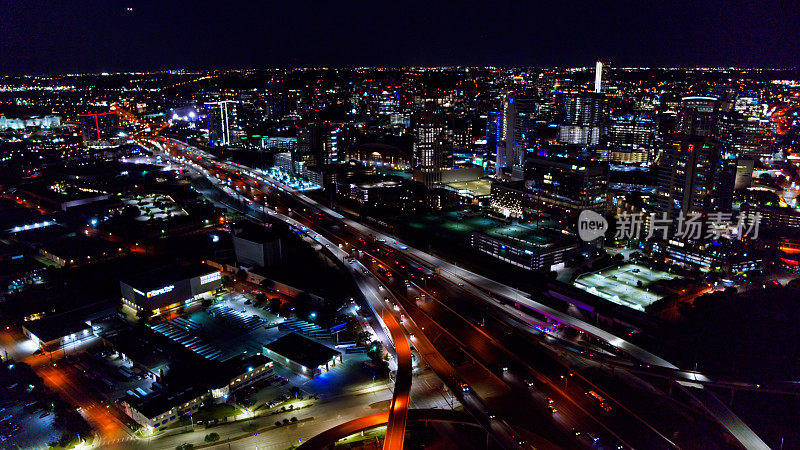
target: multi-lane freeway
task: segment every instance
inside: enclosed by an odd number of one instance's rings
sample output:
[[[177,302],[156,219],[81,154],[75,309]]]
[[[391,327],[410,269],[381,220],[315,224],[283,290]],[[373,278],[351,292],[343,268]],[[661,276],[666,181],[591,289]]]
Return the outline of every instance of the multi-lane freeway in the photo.
[[[455,266],[442,259],[410,247],[392,237],[345,217],[263,174],[233,163],[220,162],[207,153],[179,142],[162,139],[158,145],[180,161],[212,179],[223,180],[219,187],[254,211],[267,211],[264,205],[274,206],[272,213],[289,216],[308,229],[324,235],[346,251],[369,255],[368,265],[381,256],[379,267],[369,267],[376,277],[385,277],[385,271],[394,271],[409,279],[416,277],[427,286],[420,288],[418,283],[413,286],[421,295],[425,289],[446,291],[446,301],[435,301],[436,307],[421,307],[408,299],[409,288],[384,281],[413,321],[420,326],[420,335],[427,335],[420,323],[428,321],[437,332],[437,339],[447,338],[451,344],[458,346],[492,378],[499,379],[506,391],[520,389],[504,379],[511,379],[507,365],[514,361],[514,373],[536,377],[567,404],[575,405],[574,417],[560,423],[566,426],[599,427],[602,432],[624,442],[628,439],[645,442],[659,442],[665,447],[676,446],[659,428],[621,407],[614,413],[615,421],[605,417],[598,421],[586,400],[552,389],[552,376],[561,376],[553,370],[565,370],[564,365],[545,353],[536,356],[549,363],[516,360],[508,351],[505,344],[448,306],[461,298],[468,298],[493,310],[508,309],[499,299],[509,300],[537,313],[541,316],[589,334],[608,343],[628,358],[660,369],[681,372],[678,367],[619,336],[535,300],[528,294]],[[766,448],[762,441],[728,409],[715,404],[706,409],[747,448]],[[686,378],[695,381],[709,381],[703,374],[687,371]],[[512,441],[524,440],[514,435]],[[436,298],[436,293],[425,295]],[[543,371],[541,366],[551,366]]]

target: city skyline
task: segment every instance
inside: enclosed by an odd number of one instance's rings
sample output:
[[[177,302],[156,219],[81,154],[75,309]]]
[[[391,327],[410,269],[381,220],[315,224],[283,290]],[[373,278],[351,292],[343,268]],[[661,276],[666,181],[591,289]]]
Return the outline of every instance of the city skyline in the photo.
[[[673,2],[669,4],[589,3],[313,3],[116,1],[94,4],[67,0],[49,5],[16,3],[5,8],[10,25],[0,31],[0,115],[0,387],[0,447],[101,449],[438,450],[556,449],[631,450],[800,448],[800,337],[800,77],[796,13],[782,13],[778,5]]]

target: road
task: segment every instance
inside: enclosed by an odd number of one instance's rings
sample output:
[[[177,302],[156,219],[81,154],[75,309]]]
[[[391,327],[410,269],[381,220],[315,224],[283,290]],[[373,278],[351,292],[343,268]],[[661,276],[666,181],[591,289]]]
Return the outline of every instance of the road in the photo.
[[[644,363],[669,369],[676,370],[676,366],[624,339],[595,326],[534,300],[528,294],[452,265],[441,259],[409,247],[364,225],[345,218],[300,193],[292,193],[289,188],[252,172],[248,168],[230,163],[218,163],[211,157],[198,150],[184,147],[179,154],[191,155],[205,167],[195,166],[209,175],[211,170],[218,175],[222,172],[227,173],[221,177],[228,180],[228,184],[235,186],[236,191],[224,186],[234,196],[252,195],[255,200],[270,193],[279,196],[284,193],[283,200],[289,201],[294,200],[296,211],[308,208],[325,214],[336,219],[343,226],[355,230],[365,236],[369,236],[427,265],[439,267],[440,274],[449,281],[462,287],[473,296],[482,300],[487,304],[493,305],[497,303],[496,297],[519,303],[530,309],[559,322],[597,337],[607,342]],[[745,428],[748,444],[754,444],[758,447],[759,438]],[[720,420],[723,425],[727,425],[730,431],[730,421]],[[292,214],[291,207],[286,206],[285,213]],[[248,199],[247,204],[254,205],[253,201]],[[731,434],[742,436],[739,432]],[[697,376],[697,372],[690,375]]]

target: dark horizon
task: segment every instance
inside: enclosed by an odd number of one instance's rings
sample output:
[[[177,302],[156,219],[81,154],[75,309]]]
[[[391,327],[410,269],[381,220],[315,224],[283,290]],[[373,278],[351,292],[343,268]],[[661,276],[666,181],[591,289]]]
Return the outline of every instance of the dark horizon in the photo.
[[[459,3],[410,2],[401,7],[358,2],[346,6],[334,5],[262,4],[233,0],[221,6],[210,2],[107,2],[92,6],[70,0],[53,4],[5,2],[6,25],[0,33],[0,71],[7,75],[140,72],[175,70],[237,70],[303,67],[407,67],[411,66],[590,67],[597,58],[610,58],[613,67],[686,68],[691,67],[792,68],[800,66],[797,12],[771,4],[748,4],[737,8],[718,2],[698,4],[684,0],[671,5],[573,2],[569,4]]]

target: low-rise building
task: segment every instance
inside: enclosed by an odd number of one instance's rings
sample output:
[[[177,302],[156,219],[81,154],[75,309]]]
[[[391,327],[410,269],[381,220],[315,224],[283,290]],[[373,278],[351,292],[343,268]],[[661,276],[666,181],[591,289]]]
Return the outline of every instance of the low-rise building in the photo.
[[[184,306],[188,306],[205,298],[210,298],[211,294],[222,286],[222,276],[219,270],[203,264],[195,264],[187,266],[169,266],[146,272],[120,281],[120,285],[123,305],[127,306],[136,311],[150,311],[156,315]]]
[[[336,365],[342,363],[342,352],[332,349],[311,339],[296,333],[290,333],[263,346],[263,353],[274,361],[285,366],[295,372],[310,378],[323,374]]]

